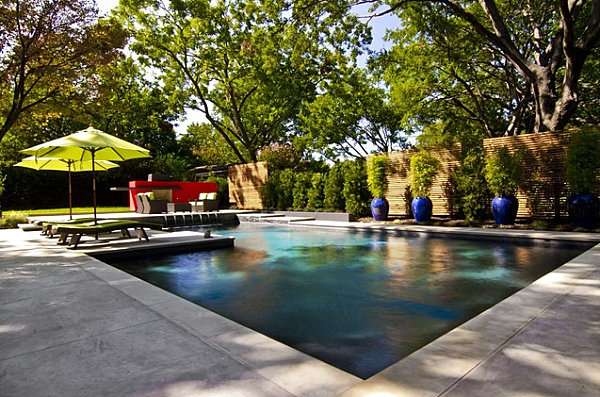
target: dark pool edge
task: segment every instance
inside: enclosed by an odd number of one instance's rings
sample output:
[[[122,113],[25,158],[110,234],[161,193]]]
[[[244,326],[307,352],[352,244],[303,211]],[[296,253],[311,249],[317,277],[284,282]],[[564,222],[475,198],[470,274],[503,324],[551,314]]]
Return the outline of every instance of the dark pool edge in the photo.
[[[141,254],[173,254],[217,249],[230,248],[234,246],[235,237],[225,236],[215,236],[213,237],[194,240],[174,241],[165,241],[153,244],[152,242],[133,246],[111,247],[104,249],[82,250],[82,252],[100,260],[109,260],[117,258],[125,258],[137,256]]]
[[[397,236],[408,237],[442,237],[475,240],[497,240],[507,239],[519,241],[530,241],[534,242],[583,244],[589,246],[600,242],[600,234],[596,233],[568,232],[553,232],[545,231],[502,229],[488,229],[457,227],[419,226],[395,226],[371,224],[358,224],[351,222],[321,221],[300,221],[278,225],[286,226],[338,230],[373,233],[385,233]],[[249,223],[269,225],[274,225],[268,222],[245,222],[240,223]]]

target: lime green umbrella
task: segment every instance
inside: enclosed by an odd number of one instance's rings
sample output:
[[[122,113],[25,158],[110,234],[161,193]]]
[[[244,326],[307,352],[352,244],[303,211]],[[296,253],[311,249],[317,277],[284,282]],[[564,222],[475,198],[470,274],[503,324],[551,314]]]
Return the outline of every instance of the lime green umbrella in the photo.
[[[68,177],[69,211],[70,219],[72,219],[72,193],[71,172],[88,172],[92,170],[92,161],[82,161],[66,159],[46,158],[37,158],[32,156],[24,159],[13,166],[18,167],[29,168],[34,170],[63,171],[61,172],[68,171]],[[97,160],[94,164],[95,171],[106,171],[112,168],[120,167],[118,164],[105,160]]]
[[[122,161],[139,158],[148,158],[150,155],[148,150],[103,132],[92,127],[88,128],[67,136],[50,141],[21,151],[23,153],[39,158],[52,158],[69,159],[83,161],[90,160],[92,168],[93,189],[94,223],[97,224],[96,219],[96,187],[95,168],[96,160]]]

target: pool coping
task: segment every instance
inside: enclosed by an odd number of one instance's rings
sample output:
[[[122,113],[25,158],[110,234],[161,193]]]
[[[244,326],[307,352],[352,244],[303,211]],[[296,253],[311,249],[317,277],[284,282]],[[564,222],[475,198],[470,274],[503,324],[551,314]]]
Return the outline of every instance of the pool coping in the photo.
[[[331,229],[364,232],[377,232],[388,233],[400,236],[428,237],[433,235],[437,237],[447,237],[471,239],[486,239],[493,240],[506,239],[534,241],[557,242],[592,243],[600,243],[600,233],[582,232],[564,232],[508,229],[465,227],[430,226],[420,225],[387,225],[375,223],[366,223],[331,221],[315,220],[311,221],[301,221],[290,223],[291,226],[312,227],[326,229]],[[253,222],[267,224],[269,222]]]

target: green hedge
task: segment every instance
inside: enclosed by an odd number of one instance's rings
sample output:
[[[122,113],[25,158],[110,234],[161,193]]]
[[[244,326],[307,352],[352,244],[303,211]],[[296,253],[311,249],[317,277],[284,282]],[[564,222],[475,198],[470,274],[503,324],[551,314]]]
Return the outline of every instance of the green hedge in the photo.
[[[356,161],[346,161],[343,166],[344,174],[343,194],[345,201],[345,211],[355,217],[363,216],[368,214],[370,200],[370,196],[367,185],[367,178],[365,162],[358,160]]]
[[[299,210],[312,210],[345,211],[355,216],[361,216],[367,213],[370,200],[370,196],[367,187],[365,161],[346,161],[334,165],[327,171],[300,171],[290,168],[270,172],[268,180],[261,192],[264,206],[269,209],[284,210],[294,209]]]
[[[325,177],[322,173],[314,173],[311,177],[310,182],[310,186],[307,195],[308,196],[307,207],[313,209],[319,209],[323,208],[324,196],[324,191],[323,193]]]
[[[345,209],[345,201],[343,193],[344,180],[343,163],[338,163],[331,167],[331,168],[325,177],[324,188],[324,195],[323,204],[324,208],[333,211],[340,210],[340,211]]]

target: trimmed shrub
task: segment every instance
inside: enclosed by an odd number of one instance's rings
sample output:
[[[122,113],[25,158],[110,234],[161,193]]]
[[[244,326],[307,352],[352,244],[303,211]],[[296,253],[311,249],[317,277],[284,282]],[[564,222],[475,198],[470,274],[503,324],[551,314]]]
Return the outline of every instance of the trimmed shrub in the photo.
[[[278,191],[277,187],[279,184],[279,171],[273,171],[269,172],[269,176],[266,183],[263,186],[261,190],[261,196],[264,208],[269,209],[277,209]]]
[[[453,181],[456,187],[457,204],[460,212],[464,215],[466,221],[470,223],[477,220],[484,220],[489,212],[489,192],[484,175],[485,159],[484,161],[483,150],[472,150],[462,158],[460,166],[453,175]]]
[[[18,224],[22,223],[26,223],[28,222],[25,214],[16,213],[0,218],[0,229],[5,229],[16,228]]]
[[[519,156],[511,154],[506,147],[502,147],[497,152],[493,154],[486,160],[485,171],[485,178],[492,193],[497,196],[508,195],[514,195],[517,191],[521,176]]]
[[[365,162],[360,160],[356,161],[347,161],[343,163],[344,179],[343,188],[343,192],[345,203],[345,210],[353,216],[358,217],[368,214],[370,197],[366,181],[367,179]]]
[[[310,187],[307,194],[308,199],[307,203],[307,207],[314,209],[319,209],[323,208],[324,195],[323,193],[325,178],[323,174],[319,173],[313,173],[311,179],[310,183]]]
[[[308,199],[308,193],[311,183],[311,173],[304,172],[296,174],[295,179],[293,191],[293,208],[299,210],[303,210],[306,208]]]
[[[323,208],[330,210],[345,210],[345,204],[343,191],[344,185],[344,180],[343,163],[336,163],[329,171],[326,175],[323,190],[324,197],[323,202]]]
[[[421,150],[410,157],[410,186],[414,197],[426,197],[429,193],[436,175],[440,166],[440,161],[428,152],[424,150]]]
[[[593,192],[600,166],[600,131],[587,128],[577,133],[573,133],[571,137],[571,141],[568,148],[566,168],[566,177],[572,192],[576,194],[590,194]]]
[[[282,210],[287,210],[293,206],[293,194],[295,183],[295,171],[291,169],[286,169],[279,172],[278,181],[276,188],[276,198],[277,196],[276,208]]]
[[[367,160],[367,181],[369,190],[373,197],[378,198],[384,198],[387,188],[386,170],[390,159],[385,155],[377,155],[375,156],[370,156]]]

